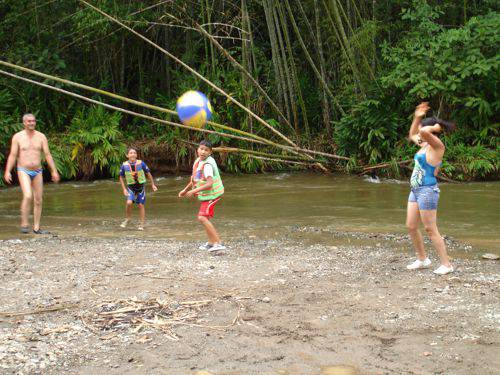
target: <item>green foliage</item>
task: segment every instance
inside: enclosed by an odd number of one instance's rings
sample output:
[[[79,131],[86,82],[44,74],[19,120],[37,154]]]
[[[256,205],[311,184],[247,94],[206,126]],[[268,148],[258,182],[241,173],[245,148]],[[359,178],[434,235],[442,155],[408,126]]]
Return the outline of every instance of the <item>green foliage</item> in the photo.
[[[340,154],[346,156],[355,156],[359,159],[369,163],[376,163],[380,161],[385,160],[393,153],[394,144],[401,138],[402,134],[398,129],[398,124],[401,123],[397,113],[390,111],[390,107],[377,100],[368,99],[353,105],[350,112],[339,121],[335,123],[335,141],[339,149]]]
[[[19,112],[13,108],[13,97],[7,89],[0,90],[0,165],[4,164],[10,145],[10,140],[14,134],[22,129],[22,125],[19,120],[20,118]],[[3,186],[3,170],[1,170],[0,179],[0,186]]]
[[[22,125],[20,121],[20,115],[18,111],[12,108],[13,104],[13,97],[7,89],[0,90],[0,164],[4,161],[8,147],[10,146],[10,140],[14,134],[22,129]]]
[[[420,5],[404,12],[404,17],[414,22],[411,33],[393,48],[386,43],[383,49],[383,55],[392,68],[381,80],[386,88],[395,87],[405,93],[405,101],[425,99],[437,104],[442,102],[449,107],[446,113],[454,115],[458,120],[471,121],[472,126],[484,125],[494,111],[498,111],[500,105],[496,86],[499,76],[500,61],[497,54],[500,44],[500,36],[498,32],[500,25],[500,14],[494,13],[470,19],[462,28],[444,29],[433,21],[437,15],[428,5]],[[462,110],[464,103],[466,107],[480,109],[477,115],[468,115]]]
[[[126,146],[124,142],[122,133],[119,129],[119,123],[121,118],[121,114],[117,112],[111,113],[106,111],[103,107],[98,106],[94,106],[86,110],[79,111],[73,119],[70,125],[65,141],[71,149],[71,159],[77,161],[82,177],[87,179],[93,176],[98,168],[100,175],[109,174],[114,177],[118,176],[121,163],[126,157]]]
[[[447,148],[446,158],[442,169],[444,173],[453,178],[460,181],[478,179],[483,179],[489,176],[498,176],[500,157],[499,149],[493,150],[487,148],[481,145],[469,146],[460,143],[451,146]],[[449,160],[453,161],[451,164]]]
[[[303,11],[292,1],[292,14],[309,53],[334,97],[327,96],[328,103],[323,102],[324,90],[292,29],[292,19],[279,2],[247,1],[248,19],[242,19],[241,1],[199,2],[146,0],[122,2],[111,0],[99,0],[92,3],[154,41],[201,73],[301,146],[348,156],[351,161],[331,164],[356,174],[364,164],[391,161],[390,173],[397,175],[404,170],[395,162],[411,158],[416,149],[405,140],[414,106],[421,100],[429,101],[436,115],[457,122],[459,131],[446,139],[447,151],[444,167],[448,176],[461,179],[490,178],[498,173],[498,163],[492,155],[498,153],[499,74],[500,20],[498,0],[444,2],[435,0],[351,1],[300,1]],[[215,110],[214,120],[280,142],[279,138],[196,77],[149,45],[78,2],[61,1],[3,0],[0,4],[2,23],[0,30],[0,52],[2,59],[171,109],[182,92],[194,89],[207,93]],[[218,135],[210,135],[178,129],[124,115],[114,115],[39,87],[0,76],[0,163],[4,163],[10,137],[20,128],[20,115],[27,111],[37,113],[39,129],[48,135],[52,151],[63,178],[92,178],[114,175],[124,155],[125,144],[150,145],[148,152],[163,163],[185,168],[192,160],[192,147],[181,141],[196,142],[206,137],[217,145],[250,148],[247,143]],[[297,109],[298,124],[286,125],[263,96],[246,79],[203,35],[192,28],[196,23],[207,27],[231,56],[244,65],[282,111],[294,121],[292,107]],[[252,173],[270,168],[281,169],[290,166],[259,160],[248,156],[229,154],[222,164],[227,171]],[[158,117],[177,122],[177,117],[154,112]],[[263,7],[284,17],[267,17]],[[343,107],[344,116],[333,99]]]
[[[78,174],[78,165],[76,159],[72,158],[71,153],[71,148],[66,144],[57,137],[53,137],[48,140],[51,153],[61,178],[61,179],[66,180],[70,180],[75,178]]]

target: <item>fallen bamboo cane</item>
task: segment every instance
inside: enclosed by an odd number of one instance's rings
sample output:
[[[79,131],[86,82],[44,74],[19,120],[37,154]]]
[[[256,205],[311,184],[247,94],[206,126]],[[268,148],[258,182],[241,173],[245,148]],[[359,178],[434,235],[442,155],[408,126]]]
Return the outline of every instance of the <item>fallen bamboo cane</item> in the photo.
[[[257,139],[251,139],[230,134],[198,128],[191,127],[145,115],[97,101],[75,93],[59,88],[32,80],[0,69],[0,73],[14,78],[28,82],[90,102],[96,104],[115,110],[154,121],[186,129],[209,133],[250,142],[264,144],[285,150],[296,154],[300,151],[307,153],[316,154],[342,160],[349,160],[349,158],[313,150],[309,150],[278,144],[261,137],[223,125],[209,122],[210,124],[239,133],[251,136]],[[6,66],[46,78],[69,84],[95,92],[100,93],[127,102],[168,113],[175,112],[159,107],[131,99],[102,90],[38,72],[30,69],[13,64],[0,60],[0,65]],[[309,156],[312,162],[315,160]]]
[[[389,162],[390,163],[383,163],[372,166],[368,166],[363,168],[363,173],[373,170],[378,169],[389,167],[394,164]],[[395,163],[398,165],[404,165],[409,163],[412,162],[412,159],[408,160],[406,160]]]
[[[62,78],[44,73],[11,63],[0,60],[0,65],[2,65],[31,74],[58,82],[100,94],[132,104],[153,110],[177,116],[177,112],[175,111],[126,97],[90,86],[78,83]],[[264,142],[268,142],[268,140],[254,134],[250,133],[224,125],[209,121],[208,124],[214,127],[234,132],[238,134],[254,138]]]
[[[214,147],[213,152],[228,153],[232,152],[237,153],[252,154],[261,156],[266,157],[276,157],[284,159],[297,160],[309,161],[314,162],[323,162],[323,160],[312,159],[312,160],[303,156],[297,155],[289,155],[271,154],[263,152],[232,147],[220,146],[222,147]],[[198,143],[177,138],[178,141],[197,147]]]
[[[279,163],[294,164],[307,166],[311,167],[310,166],[316,165],[315,163],[311,163],[303,162],[288,160],[274,158],[270,158],[259,156],[253,155],[249,155],[249,157],[256,159],[267,161],[270,161]]]
[[[95,100],[63,89],[39,82],[4,71],[0,69],[0,74],[2,74],[37,85],[62,93],[69,95],[94,104],[100,105],[107,108],[139,117],[152,121],[162,123],[168,125],[191,130],[212,134],[216,134],[220,136],[242,140],[255,143],[266,144],[266,143],[253,139],[215,131],[201,128],[197,128],[184,125],[142,114]]]
[[[132,99],[113,93],[86,85],[78,83],[65,79],[40,72],[24,67],[1,60],[0,59],[0,64],[8,67],[41,77],[59,82],[104,95],[129,103],[146,108],[174,115],[178,115],[176,112],[168,109]],[[230,131],[253,138],[258,141],[257,143],[267,144],[274,147],[282,149],[295,154],[301,152],[320,155],[341,160],[349,160],[349,158],[322,152],[283,145],[274,142],[260,136],[227,126],[209,121],[208,124],[214,127]],[[47,87],[67,94],[71,92],[60,89],[56,90],[53,86],[47,85]],[[21,77],[7,72],[1,71],[2,73],[15,78]],[[193,130],[200,130],[197,128],[193,128],[178,124],[176,125]],[[18,78],[37,84],[36,81],[32,81],[24,78]],[[226,136],[226,133],[216,132],[219,134]],[[68,94],[74,96],[78,94]]]

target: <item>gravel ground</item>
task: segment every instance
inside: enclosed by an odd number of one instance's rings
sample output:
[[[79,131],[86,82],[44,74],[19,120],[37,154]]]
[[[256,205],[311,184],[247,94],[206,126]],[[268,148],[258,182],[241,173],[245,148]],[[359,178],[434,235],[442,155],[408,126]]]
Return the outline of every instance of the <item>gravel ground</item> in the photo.
[[[408,254],[401,251],[401,243],[409,240],[404,236],[331,232],[332,236],[365,240],[364,244],[326,245],[307,236],[323,230],[312,228],[290,228],[291,235],[269,240],[250,238],[229,241],[227,252],[214,255],[198,250],[194,241],[84,238],[72,236],[0,241],[0,373],[5,374],[197,374],[499,374],[500,317],[498,292],[499,266],[497,261],[461,258],[454,259],[457,272],[443,277],[434,276],[431,270],[407,272]],[[142,310],[133,311],[135,324],[122,324],[119,317],[105,326],[97,322],[113,306],[140,306],[148,301],[156,301],[172,315],[144,318]],[[448,239],[449,248],[459,251],[461,246]]]

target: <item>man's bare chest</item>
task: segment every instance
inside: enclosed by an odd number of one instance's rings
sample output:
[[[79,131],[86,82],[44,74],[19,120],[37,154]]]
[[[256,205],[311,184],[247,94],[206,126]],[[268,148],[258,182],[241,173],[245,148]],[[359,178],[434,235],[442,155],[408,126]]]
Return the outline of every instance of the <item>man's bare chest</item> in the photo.
[[[38,151],[39,153],[42,149],[42,141],[40,138],[36,137],[31,138],[25,137],[20,139],[19,140],[19,148],[21,152]]]

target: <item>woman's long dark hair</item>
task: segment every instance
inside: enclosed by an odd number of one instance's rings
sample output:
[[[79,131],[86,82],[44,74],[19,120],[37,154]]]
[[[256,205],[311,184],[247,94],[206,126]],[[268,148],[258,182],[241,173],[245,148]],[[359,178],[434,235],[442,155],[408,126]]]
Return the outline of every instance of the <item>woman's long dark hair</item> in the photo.
[[[456,124],[452,122],[443,120],[436,117],[429,117],[424,119],[420,122],[422,127],[428,126],[432,126],[436,124],[440,124],[442,128],[444,133],[452,133],[456,128]]]

